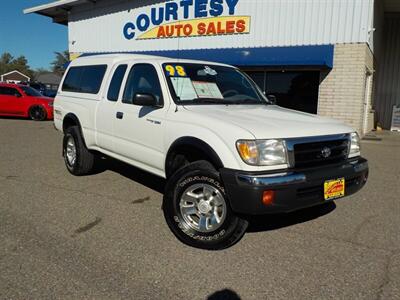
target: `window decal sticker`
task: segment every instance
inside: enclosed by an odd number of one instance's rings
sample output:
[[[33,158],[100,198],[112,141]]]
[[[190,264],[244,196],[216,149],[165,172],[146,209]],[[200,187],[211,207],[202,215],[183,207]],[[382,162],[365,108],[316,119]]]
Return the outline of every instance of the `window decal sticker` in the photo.
[[[170,65],[166,65],[165,68],[165,70],[168,76],[171,77],[186,77],[187,75],[185,70],[183,66],[177,65],[176,66]]]
[[[191,79],[187,77],[172,77],[171,80],[173,86],[175,91],[176,96],[178,97],[180,101],[190,101],[194,99],[198,98],[198,96],[192,83]]]
[[[219,88],[216,83],[213,82],[193,81],[193,85],[196,92],[199,98],[209,98],[220,99],[224,99],[224,98]]]

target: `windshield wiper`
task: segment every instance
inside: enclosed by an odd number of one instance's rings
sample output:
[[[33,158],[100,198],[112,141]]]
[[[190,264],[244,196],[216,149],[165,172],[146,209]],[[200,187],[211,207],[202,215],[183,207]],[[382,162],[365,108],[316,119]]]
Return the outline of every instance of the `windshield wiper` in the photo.
[[[197,102],[199,103],[203,103],[220,104],[225,104],[225,102],[229,102],[223,99],[213,98],[196,98],[191,100],[191,101],[195,103]]]
[[[251,104],[267,105],[270,104],[264,101],[257,100],[255,99],[249,98],[247,99],[242,99],[234,101],[229,101],[229,104],[233,104],[242,105]]]

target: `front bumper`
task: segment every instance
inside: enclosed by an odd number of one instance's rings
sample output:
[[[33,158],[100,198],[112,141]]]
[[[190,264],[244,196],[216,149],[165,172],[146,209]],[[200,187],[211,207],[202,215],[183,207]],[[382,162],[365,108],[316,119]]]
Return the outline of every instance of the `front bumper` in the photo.
[[[340,164],[320,167],[311,169],[297,170],[292,170],[281,172],[274,172],[252,173],[229,169],[221,169],[220,171],[223,183],[233,211],[237,213],[255,215],[273,213],[288,212],[328,202],[324,198],[324,181],[334,179],[345,178],[345,196],[353,194],[361,189],[367,181],[369,169],[367,160],[363,158],[358,158]],[[275,190],[275,200],[271,205],[267,206],[262,203],[262,195],[265,190]]]
[[[53,107],[48,107],[47,109],[46,107],[47,116],[47,120],[53,120],[54,118],[54,116]]]

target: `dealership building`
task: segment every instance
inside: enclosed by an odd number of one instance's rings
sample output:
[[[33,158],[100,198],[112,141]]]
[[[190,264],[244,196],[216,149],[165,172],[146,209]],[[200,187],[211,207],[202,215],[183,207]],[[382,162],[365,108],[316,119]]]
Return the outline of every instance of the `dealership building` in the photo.
[[[169,1],[153,0],[61,0],[27,9],[24,13],[35,13],[49,17],[56,23],[68,26],[69,34],[69,48],[71,59],[84,55],[121,52],[153,54],[171,57],[207,60],[227,63],[237,66],[249,74],[266,94],[274,94],[280,106],[342,120],[364,134],[370,131],[377,122],[385,129],[391,129],[393,107],[400,104],[400,1],[396,0],[173,0]]]

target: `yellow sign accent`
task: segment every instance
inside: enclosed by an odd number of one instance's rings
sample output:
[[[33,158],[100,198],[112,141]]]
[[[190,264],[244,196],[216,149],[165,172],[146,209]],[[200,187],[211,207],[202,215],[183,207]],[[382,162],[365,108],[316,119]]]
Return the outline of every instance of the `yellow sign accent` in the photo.
[[[240,34],[246,34],[250,32],[250,26],[251,16],[226,16],[224,17],[202,18],[203,19],[185,20],[158,26],[144,33],[138,37],[138,40],[149,39],[156,39],[180,37],[212,36]]]
[[[78,58],[79,56],[80,58],[81,53],[77,53],[71,52],[69,55],[70,61],[72,61]]]
[[[329,200],[339,198],[344,196],[345,194],[345,179],[343,178],[338,178],[340,179],[326,181],[324,184],[324,196],[325,200]]]

